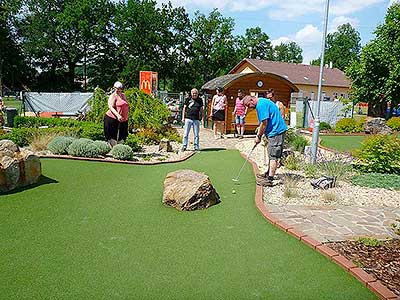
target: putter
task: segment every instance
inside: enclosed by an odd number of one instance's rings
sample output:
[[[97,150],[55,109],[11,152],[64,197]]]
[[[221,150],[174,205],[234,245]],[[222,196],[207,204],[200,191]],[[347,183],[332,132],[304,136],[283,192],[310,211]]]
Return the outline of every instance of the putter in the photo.
[[[248,154],[246,159],[241,168],[237,176],[237,177],[232,179],[233,182],[238,182],[241,174],[246,164],[249,159],[249,158],[254,150],[256,148],[257,144],[255,144]]]
[[[118,144],[119,140],[120,130],[120,123],[121,125],[120,121],[118,124],[117,137],[116,143]]]

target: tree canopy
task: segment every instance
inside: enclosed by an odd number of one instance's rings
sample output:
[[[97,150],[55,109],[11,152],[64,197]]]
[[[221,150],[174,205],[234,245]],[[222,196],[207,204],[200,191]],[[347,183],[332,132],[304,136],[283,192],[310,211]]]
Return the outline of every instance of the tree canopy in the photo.
[[[371,41],[362,49],[360,59],[355,61],[347,70],[347,74],[352,81],[352,93],[356,102],[368,102],[369,106],[368,115],[384,117],[386,112],[386,104],[389,100],[393,107],[400,103],[400,3],[394,3],[388,10],[384,23],[378,26],[375,32],[376,38]]]

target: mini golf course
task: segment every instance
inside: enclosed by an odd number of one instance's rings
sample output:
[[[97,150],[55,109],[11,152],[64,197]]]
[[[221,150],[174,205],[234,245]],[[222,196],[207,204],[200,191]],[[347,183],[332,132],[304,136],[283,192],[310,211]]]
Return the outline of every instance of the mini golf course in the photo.
[[[67,160],[42,159],[43,179],[38,186],[0,196],[0,299],[274,299],[320,299],[357,300],[378,299],[375,295],[348,273],[311,248],[270,224],[261,216],[254,204],[255,180],[250,163],[246,167],[237,186],[232,182],[244,160],[237,151],[203,151],[183,163],[152,166],[128,165]],[[194,212],[180,212],[162,205],[162,182],[169,171],[187,168],[208,173],[223,202],[207,210]]]

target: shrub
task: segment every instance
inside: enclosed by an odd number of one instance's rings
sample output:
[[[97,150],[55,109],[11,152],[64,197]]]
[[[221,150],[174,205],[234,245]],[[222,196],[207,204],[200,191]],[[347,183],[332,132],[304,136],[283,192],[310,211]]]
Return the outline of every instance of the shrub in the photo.
[[[350,133],[355,132],[355,131],[357,125],[357,123],[354,119],[350,118],[345,118],[341,119],[336,123],[335,132],[340,133]]]
[[[326,122],[320,122],[320,130],[330,130],[331,128],[330,124]]]
[[[9,139],[19,146],[22,147],[29,145],[34,140],[34,136],[50,134],[68,136],[79,136],[80,128],[74,128],[58,127],[56,128],[13,128],[11,132],[4,135],[0,136],[0,139]]]
[[[337,182],[337,181],[342,180],[348,179],[352,170],[352,166],[342,158],[341,157],[337,157],[335,158],[330,160],[326,160],[319,163],[318,164],[319,171],[322,175],[330,177],[332,177],[334,180],[333,186],[336,186]]]
[[[293,129],[289,129],[286,133],[285,140],[287,145],[291,148],[296,151],[304,152],[304,148],[309,144],[308,140],[300,134],[296,133]]]
[[[82,122],[81,130],[80,132],[80,136],[81,138],[85,138],[93,140],[104,140],[104,135],[103,124],[98,124],[87,122]]]
[[[356,120],[356,124],[354,130],[355,134],[356,133],[364,132],[365,130],[366,117],[362,117]]]
[[[124,140],[124,144],[130,147],[131,147],[134,152],[137,152],[141,150],[140,141],[139,137],[135,136],[137,135],[129,134],[125,141]]]
[[[94,143],[98,148],[99,150],[99,155],[104,156],[108,153],[109,153],[111,149],[110,145],[107,142],[103,141],[98,140],[94,141]]]
[[[318,166],[315,164],[311,164],[307,163],[303,165],[302,168],[304,172],[306,177],[309,178],[315,178],[317,177],[319,173]]]
[[[73,141],[75,139],[71,137],[59,136],[54,138],[53,139],[49,144],[48,143],[47,149],[51,151],[53,154],[60,155],[67,154],[68,152],[68,148]]]
[[[380,246],[384,243],[383,242],[378,240],[374,238],[366,237],[361,237],[356,241],[360,244],[364,244],[362,245],[374,247]]]
[[[394,174],[400,174],[400,139],[393,135],[377,135],[366,139],[361,145],[361,149],[355,150],[354,155],[358,159],[355,163],[356,167],[365,172],[370,172]]]
[[[286,169],[291,170],[300,170],[301,164],[300,159],[294,155],[288,155],[284,160],[284,165]]]
[[[162,130],[161,132],[163,136],[164,137],[171,141],[174,141],[179,143],[182,142],[182,136],[180,136],[176,128],[169,126],[165,126]]]
[[[44,132],[42,133],[39,131],[35,133],[34,132],[32,140],[30,143],[30,147],[35,151],[41,151],[45,150],[50,142],[57,134],[53,132]]]
[[[285,174],[284,176],[284,180],[283,195],[285,198],[294,198],[298,196],[298,191],[297,191],[299,180],[296,176],[293,176]]]
[[[139,140],[140,144],[149,145],[159,144],[160,140],[162,139],[162,135],[158,133],[153,129],[142,129],[136,133],[137,137]]]
[[[400,117],[393,117],[391,118],[387,121],[387,125],[394,131],[400,131]]]
[[[118,144],[112,148],[111,153],[113,157],[114,158],[120,160],[132,160],[133,158],[133,152],[131,148],[129,146],[121,144]]]
[[[92,140],[84,138],[80,138],[73,141],[68,148],[68,154],[73,156],[84,157],[98,157],[100,154],[100,150],[98,147]]]
[[[124,91],[129,104],[129,131],[136,129],[143,128],[159,130],[167,123],[170,112],[168,108],[161,100],[148,95],[136,88],[132,88]],[[103,121],[104,115],[108,109],[108,103],[107,105],[108,96],[102,89],[97,89],[89,103],[92,109],[87,115],[87,120],[97,123],[102,123]]]

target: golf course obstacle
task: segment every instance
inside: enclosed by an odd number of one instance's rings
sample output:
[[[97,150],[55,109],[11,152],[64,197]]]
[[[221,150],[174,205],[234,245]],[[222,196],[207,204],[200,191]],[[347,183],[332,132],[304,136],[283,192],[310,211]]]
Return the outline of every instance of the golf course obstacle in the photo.
[[[41,175],[41,165],[39,157],[32,152],[25,150],[21,151],[11,140],[2,140],[0,143],[0,192],[7,192],[16,188],[30,185],[38,182],[39,178]]]
[[[163,203],[169,206],[175,207],[177,210],[184,211],[191,211],[201,209],[205,209],[213,205],[220,203],[219,196],[212,184],[208,176],[203,173],[196,172],[191,170],[179,170],[169,173],[168,173],[164,181],[163,199]]]

